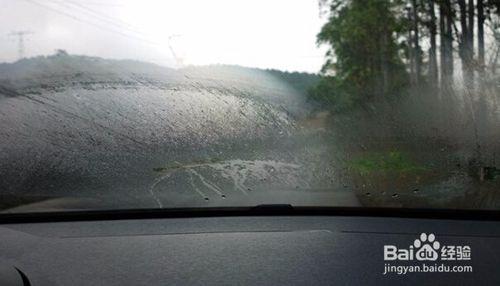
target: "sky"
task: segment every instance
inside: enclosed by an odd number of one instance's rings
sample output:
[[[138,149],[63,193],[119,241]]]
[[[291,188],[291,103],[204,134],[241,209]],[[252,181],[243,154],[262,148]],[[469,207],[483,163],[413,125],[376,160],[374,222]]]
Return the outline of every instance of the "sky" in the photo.
[[[0,62],[11,62],[18,59],[18,37],[9,34],[15,31],[27,31],[31,33],[25,36],[24,53],[26,57],[53,54],[56,49],[63,49],[72,54],[95,56],[116,59],[132,59],[151,62],[171,67],[181,67],[187,65],[230,64],[261,68],[269,68],[292,71],[318,72],[323,64],[326,47],[316,47],[316,36],[326,19],[320,16],[317,0],[0,0]]]

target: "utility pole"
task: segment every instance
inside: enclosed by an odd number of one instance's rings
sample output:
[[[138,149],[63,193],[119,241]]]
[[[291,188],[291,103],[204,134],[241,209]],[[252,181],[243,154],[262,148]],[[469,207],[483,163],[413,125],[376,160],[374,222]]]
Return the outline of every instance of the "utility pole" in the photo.
[[[29,31],[14,31],[8,34],[12,37],[17,37],[18,45],[18,57],[19,59],[23,59],[24,58],[25,46],[24,47],[25,38],[26,36],[34,34],[33,32]]]

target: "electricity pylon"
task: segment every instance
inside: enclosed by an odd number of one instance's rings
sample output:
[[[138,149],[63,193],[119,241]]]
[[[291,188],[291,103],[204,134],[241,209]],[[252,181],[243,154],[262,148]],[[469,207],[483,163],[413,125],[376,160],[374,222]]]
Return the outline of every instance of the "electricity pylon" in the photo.
[[[26,36],[34,34],[33,32],[29,31],[14,31],[8,34],[12,37],[17,37],[18,45],[18,57],[19,59],[23,59],[24,58],[25,46],[24,44]]]

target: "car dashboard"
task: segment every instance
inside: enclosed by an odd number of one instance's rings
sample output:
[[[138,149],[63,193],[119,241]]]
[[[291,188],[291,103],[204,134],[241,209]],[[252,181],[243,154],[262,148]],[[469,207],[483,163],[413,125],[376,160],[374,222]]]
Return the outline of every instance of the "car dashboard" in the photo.
[[[27,222],[11,221],[0,226],[0,285],[317,285],[432,284],[461,284],[500,285],[500,275],[498,271],[500,242],[500,224],[493,220],[416,218],[406,217],[378,217],[339,215],[244,215],[226,216],[219,215],[198,217],[162,217],[98,220]],[[432,234],[441,245],[468,245],[470,249],[469,260],[439,261],[451,265],[470,265],[474,271],[465,273],[385,273],[387,265],[415,265],[415,261],[384,260],[384,245],[394,245],[407,250],[422,233]],[[428,261],[429,266],[438,262]]]

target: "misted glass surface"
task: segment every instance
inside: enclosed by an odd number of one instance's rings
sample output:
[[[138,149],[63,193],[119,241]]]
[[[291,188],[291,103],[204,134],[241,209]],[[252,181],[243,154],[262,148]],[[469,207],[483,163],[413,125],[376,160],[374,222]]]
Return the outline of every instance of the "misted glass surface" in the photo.
[[[291,204],[295,206],[390,207],[399,208],[500,209],[500,2],[495,0],[270,0],[180,0],[164,1],[142,0],[0,0],[0,212],[60,211],[106,209],[250,206],[266,204]]]

